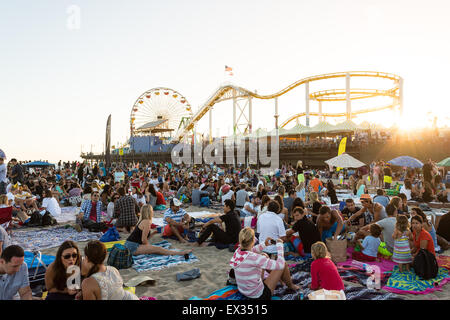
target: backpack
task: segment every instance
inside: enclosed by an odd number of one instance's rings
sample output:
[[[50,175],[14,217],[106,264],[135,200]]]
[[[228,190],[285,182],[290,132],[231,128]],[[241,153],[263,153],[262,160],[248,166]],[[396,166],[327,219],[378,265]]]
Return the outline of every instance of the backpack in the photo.
[[[57,223],[56,219],[49,213],[51,212],[46,211],[44,215],[42,216],[41,225],[44,226],[49,226],[56,225]]]
[[[428,280],[436,277],[438,272],[438,264],[435,257],[432,253],[425,249],[420,249],[419,253],[415,256],[413,263],[413,267],[416,274],[424,280]]]
[[[209,207],[210,203],[210,201],[209,197],[202,197],[200,200],[200,206],[203,207]]]
[[[42,226],[42,215],[38,212],[40,211],[34,211],[30,217],[29,221],[26,225],[30,227]]]
[[[133,263],[133,259],[130,250],[121,244],[115,244],[110,252],[107,260],[107,264],[114,267],[119,270],[120,269],[126,269],[131,267]]]

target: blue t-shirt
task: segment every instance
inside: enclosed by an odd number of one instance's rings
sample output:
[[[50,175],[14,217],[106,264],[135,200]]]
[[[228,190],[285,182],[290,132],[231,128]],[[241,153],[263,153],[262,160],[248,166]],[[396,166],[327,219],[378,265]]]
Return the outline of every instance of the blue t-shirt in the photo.
[[[29,286],[28,272],[28,268],[26,263],[24,262],[20,268],[18,272],[12,275],[4,274],[0,275],[0,300],[13,300],[13,297],[17,294],[19,289]]]
[[[362,253],[368,256],[375,257],[377,257],[378,249],[379,246],[381,242],[380,238],[376,238],[370,235],[365,237],[362,243],[363,248],[364,246],[364,251],[363,249]]]
[[[390,201],[388,197],[383,195],[384,196],[380,196],[378,195],[374,197],[373,200],[374,203],[378,203],[382,205],[386,208],[387,204],[388,205]]]

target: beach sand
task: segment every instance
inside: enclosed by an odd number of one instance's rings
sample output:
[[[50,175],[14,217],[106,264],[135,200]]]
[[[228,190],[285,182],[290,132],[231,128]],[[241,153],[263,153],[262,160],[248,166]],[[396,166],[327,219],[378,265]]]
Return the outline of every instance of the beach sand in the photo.
[[[155,281],[155,284],[151,286],[140,286],[136,287],[136,293],[138,297],[145,296],[154,297],[158,300],[186,300],[194,296],[201,298],[205,297],[214,291],[219,289],[225,286],[230,268],[228,263],[234,253],[226,249],[220,250],[213,246],[205,247],[194,247],[188,244],[182,244],[175,240],[167,239],[172,245],[171,249],[183,250],[192,248],[194,254],[199,260],[198,262],[188,263],[184,263],[156,271],[147,271],[139,273],[132,268],[119,270],[125,283],[130,279],[138,275],[144,275],[152,277]],[[436,291],[433,293],[425,295],[401,295],[407,299],[420,300],[450,300],[450,282],[442,287],[442,291]],[[176,281],[176,274],[193,269],[199,267],[201,274],[200,278],[187,281]],[[205,208],[191,206],[185,210],[191,212],[206,211]],[[155,243],[163,240],[161,234],[157,234],[150,239],[150,243]],[[41,250],[43,254],[55,255],[58,248]],[[82,252],[87,242],[79,242],[78,244]],[[155,212],[155,217],[162,217],[162,212]],[[128,234],[121,233],[121,239],[126,239]],[[450,257],[450,249],[443,253]],[[346,282],[346,284],[356,285],[352,283]],[[213,212],[219,211],[207,210]],[[296,263],[291,261],[287,263]]]

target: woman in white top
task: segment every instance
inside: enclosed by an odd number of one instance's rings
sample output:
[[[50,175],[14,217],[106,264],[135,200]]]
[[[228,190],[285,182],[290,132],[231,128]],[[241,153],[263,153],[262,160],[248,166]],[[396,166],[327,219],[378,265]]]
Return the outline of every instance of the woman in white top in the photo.
[[[104,261],[106,257],[107,251],[105,245],[101,242],[97,240],[89,241],[84,250],[85,256],[82,262],[82,275],[86,276],[81,285],[83,300],[139,300],[136,295],[123,289],[123,280],[116,268],[104,265]]]
[[[412,194],[411,196],[412,189],[412,185],[410,180],[406,180],[405,179],[404,184],[400,189],[399,193],[404,193],[406,195],[407,199],[407,200],[411,200]]]
[[[61,215],[61,209],[57,201],[53,196],[53,193],[48,189],[47,188],[44,192],[44,198],[42,203],[42,207],[43,207],[48,211],[49,211],[52,216],[56,217]]]

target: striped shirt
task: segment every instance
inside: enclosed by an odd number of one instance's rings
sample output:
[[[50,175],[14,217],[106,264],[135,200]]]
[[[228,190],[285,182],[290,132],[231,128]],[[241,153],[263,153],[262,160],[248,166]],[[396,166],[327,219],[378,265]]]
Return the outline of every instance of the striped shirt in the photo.
[[[264,243],[257,246],[253,247],[252,251],[244,251],[239,248],[236,250],[230,262],[230,266],[234,269],[236,282],[239,290],[242,294],[250,298],[258,298],[262,295],[264,288],[263,280],[261,278],[262,270],[281,270],[284,268],[285,262],[283,255],[283,244],[278,242],[277,243],[277,260],[273,260],[259,254],[265,247]]]
[[[168,208],[164,213],[164,225],[166,225],[168,224],[166,220],[168,218],[170,218],[175,221],[179,223],[181,222],[183,218],[187,213],[185,210],[180,208],[175,214],[171,208]]]

